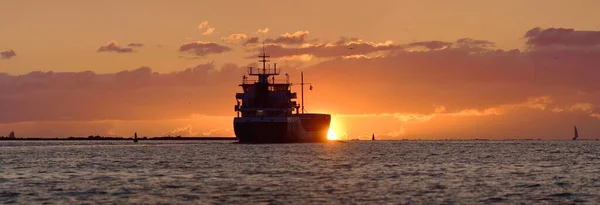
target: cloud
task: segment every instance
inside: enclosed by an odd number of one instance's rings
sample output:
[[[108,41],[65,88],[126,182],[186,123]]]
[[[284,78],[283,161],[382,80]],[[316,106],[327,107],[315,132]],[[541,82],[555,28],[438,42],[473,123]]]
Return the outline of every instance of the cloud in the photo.
[[[196,136],[198,132],[194,132],[191,125],[188,125],[184,127],[177,128],[169,132],[163,134],[163,136],[184,136],[182,137],[191,136]]]
[[[600,51],[580,50],[541,50],[527,51],[494,49],[493,42],[482,40],[460,39],[451,44],[441,44],[449,47],[441,50],[410,51],[407,44],[403,45],[399,44],[376,46],[376,42],[359,44],[365,48],[356,47],[358,39],[345,39],[327,46],[314,46],[307,48],[296,48],[266,47],[270,54],[276,57],[310,54],[315,57],[351,56],[339,50],[349,44],[355,44],[355,51],[364,50],[358,55],[364,55],[382,51],[392,51],[375,58],[332,58],[305,68],[305,78],[309,79],[317,85],[321,84],[321,92],[315,93],[312,97],[317,105],[335,112],[346,112],[353,109],[365,112],[389,112],[389,108],[364,105],[363,100],[379,102],[383,104],[394,104],[394,110],[400,112],[415,112],[426,113],[431,112],[431,106],[435,104],[445,105],[446,112],[450,112],[509,104],[536,96],[550,96],[553,103],[551,107],[545,98],[533,99],[528,106],[551,111],[555,106],[566,110],[569,104],[592,99],[600,94],[596,91],[600,86],[594,76],[600,75],[596,65],[600,65]],[[327,94],[322,95],[318,93],[343,93],[351,90],[353,95],[340,95],[335,98],[346,103],[334,105],[327,103]],[[597,105],[600,100],[593,100],[593,104]],[[434,49],[442,46],[429,46]],[[583,97],[578,93],[587,93]]]
[[[569,126],[564,126],[565,123],[569,124],[574,123],[587,128],[588,133],[596,133],[600,132],[594,125],[594,119],[598,117],[597,113],[590,114],[589,105],[581,104],[575,106],[577,111],[569,113],[561,113],[551,112],[531,105],[536,103],[549,104],[555,103],[548,96],[530,97],[518,103],[506,104],[478,109],[467,109],[450,112],[440,112],[436,106],[434,113],[400,113],[356,114],[336,114],[334,119],[337,124],[360,124],[365,126],[350,126],[344,127],[345,131],[349,131],[355,136],[369,136],[374,130],[381,139],[397,139],[401,138],[422,139],[455,139],[466,138],[505,139],[509,138],[524,139],[540,138],[553,139],[560,139],[568,136]],[[366,127],[369,129],[363,129],[359,127]]]
[[[271,62],[310,60],[316,62],[302,68],[305,80],[315,87],[312,91],[305,89],[307,111],[340,114],[340,131],[347,133],[349,138],[377,133],[387,134],[391,137],[430,138],[550,138],[561,139],[572,134],[572,125],[576,124],[585,136],[600,135],[599,121],[600,87],[597,81],[600,50],[581,46],[572,46],[568,49],[533,49],[524,51],[496,49],[493,42],[464,38],[446,43],[426,43],[435,41],[425,41],[418,45],[426,49],[414,50],[410,43],[376,42],[344,37],[337,41],[304,45],[268,45],[267,50],[271,55],[279,58]],[[230,127],[235,99],[231,93],[241,92],[238,86],[248,66],[256,66],[256,63],[242,66],[228,64],[218,67],[211,62],[169,73],[157,73],[147,66],[116,73],[100,74],[92,72],[33,72],[23,75],[0,74],[0,114],[0,128],[21,127],[28,130],[39,129],[32,125],[17,125],[13,123],[31,123],[47,127],[52,123],[111,121],[110,126],[105,124],[84,124],[94,130],[112,130],[116,133],[133,133],[134,129],[146,128],[148,133],[163,134],[184,127],[183,132],[193,131],[197,134],[221,132]],[[230,47],[208,42],[198,42],[181,45],[180,51],[200,56],[231,51]],[[282,73],[288,73],[292,82],[299,82],[300,70],[282,66]],[[190,118],[190,113],[201,113],[206,116],[203,120],[192,119],[175,122],[175,119]],[[293,86],[293,92],[299,92],[299,87]],[[167,127],[162,120],[171,120]],[[68,129],[66,124],[60,124],[60,128]],[[250,37],[239,42],[250,41]]]
[[[254,33],[256,34],[260,34],[264,35],[268,33],[269,32],[269,28],[265,28],[263,29],[259,29]]]
[[[571,113],[555,113],[536,109],[522,108],[518,108],[501,115],[471,116],[456,116],[440,115],[426,122],[420,123],[407,123],[402,126],[405,132],[403,138],[421,139],[498,139],[570,139],[573,135],[572,127],[575,123],[580,130],[585,130],[585,134],[581,133],[579,134],[588,139],[596,137],[600,130],[594,126],[598,121],[592,117]]]
[[[350,55],[346,56],[343,56],[343,59],[371,59],[372,57],[365,55]]]
[[[259,43],[259,38],[257,37],[251,37],[247,38],[244,42],[243,40],[242,45],[247,46],[257,44]]]
[[[309,34],[309,31],[297,31],[293,33],[287,33],[283,34],[276,38],[267,38],[263,40],[263,43],[281,46],[287,45],[286,46],[292,45],[290,46],[298,46],[306,44],[309,42],[316,42],[317,39],[310,40],[306,39]],[[247,40],[242,42],[242,45],[247,46],[251,46],[259,43],[259,37],[249,37],[245,39]],[[259,33],[266,34],[268,31],[267,27],[265,30],[260,30],[255,33]]]
[[[298,55],[282,57],[280,60],[283,61],[310,61],[313,57],[313,56],[305,54],[301,55]]]
[[[482,110],[474,109],[468,109],[462,110],[456,113],[451,113],[446,115],[453,116],[479,116],[498,115],[502,115],[503,113],[499,110],[495,108],[490,108]]]
[[[344,45],[352,43],[357,43],[361,41],[360,39],[354,37],[350,38],[346,37],[340,37],[340,39],[333,44],[338,45]]]
[[[525,106],[531,108],[539,109],[541,110],[545,110],[548,106],[549,104],[553,103],[553,99],[549,96],[538,96],[540,97],[529,98],[526,103]]]
[[[410,47],[415,47],[419,46],[424,47],[431,50],[437,50],[446,48],[452,45],[452,43],[439,41],[422,41],[420,42],[414,42],[407,45]]]
[[[591,113],[594,111],[594,104],[590,103],[576,103],[569,107],[570,112],[571,111],[579,111],[592,114]]]
[[[482,48],[490,48],[495,46],[495,43],[490,41],[484,40],[477,40],[469,38],[461,38],[463,39],[459,39],[456,41],[456,45],[458,45],[458,47],[466,47],[473,48],[471,47]]]
[[[404,46],[409,49],[417,47],[422,47],[428,50],[441,50],[451,48],[457,48],[467,50],[474,52],[480,52],[494,47],[495,43],[485,40],[477,40],[469,38],[464,38],[456,40],[455,42],[431,41],[423,41],[410,43]]]
[[[268,50],[271,56],[276,58],[289,56],[302,55],[311,55],[320,58],[326,58],[359,55],[365,55],[383,51],[389,51],[403,49],[404,47],[399,45],[395,45],[390,42],[380,43],[360,41],[352,41],[344,44],[340,44],[324,43],[299,47],[287,47],[276,44],[266,45],[265,50]],[[256,49],[262,49],[261,47]]]
[[[208,27],[208,21],[203,21],[205,22],[201,22],[198,26],[198,29],[203,29]]]
[[[266,39],[265,43],[272,43],[265,48],[274,56],[278,57],[304,55],[311,55],[320,58],[324,58],[341,57],[345,59],[353,59],[361,58],[368,59],[383,56],[378,52],[389,52],[387,53],[402,51],[432,51],[448,49],[461,50],[475,53],[489,51],[496,45],[492,41],[478,40],[467,38],[458,39],[456,42],[430,41],[426,41],[414,42],[406,44],[395,44],[391,41],[381,42],[379,43],[366,41],[356,38],[341,37],[337,42],[329,43],[330,42],[315,44],[307,43],[304,38],[309,32],[297,32],[294,34],[287,34],[277,39]],[[257,38],[255,39],[249,39],[242,44],[246,45],[251,45],[259,42]],[[416,48],[425,48],[424,50],[414,49]],[[296,45],[296,47],[291,47],[287,45]]]
[[[528,46],[536,48],[537,47],[550,47],[554,46],[569,47],[596,47],[600,46],[600,31],[585,31],[572,29],[562,28],[549,28],[543,29],[538,27],[527,31],[525,35],[526,43]]]
[[[8,50],[0,52],[0,55],[1,59],[9,59],[15,56],[16,56],[16,55],[15,51],[11,49],[12,50]]]
[[[187,52],[201,57],[206,55],[222,53],[231,51],[232,49],[226,46],[220,45],[216,43],[210,42],[206,42],[198,41],[200,42],[189,43],[181,45],[179,51],[182,52]]]
[[[221,39],[223,42],[232,43],[240,42],[246,39],[248,39],[248,35],[241,33],[234,33],[236,34],[232,34],[227,37],[222,37]]]
[[[145,45],[141,43],[132,43],[134,42],[130,43],[126,46],[133,47],[142,47]]]
[[[202,22],[198,25],[198,29],[201,30],[205,30],[202,34],[202,35],[207,36],[209,36],[213,34],[215,30],[215,28],[209,26],[209,25],[208,21],[203,21],[205,22]]]
[[[227,134],[232,132],[234,130],[230,128],[220,128],[218,129],[212,129],[202,133],[202,136],[206,137],[221,136],[227,136]]]
[[[202,35],[209,36],[213,34],[215,30],[215,28],[207,28],[207,29],[206,31],[202,33]]]
[[[435,109],[434,110],[435,113],[444,113],[446,111],[446,107],[442,105],[443,106],[434,106]]]
[[[115,41],[109,41],[105,46],[101,46],[98,50],[97,48],[97,52],[107,52],[126,53],[130,53],[135,52],[135,50],[131,48],[124,48],[118,45],[119,44]]]
[[[101,120],[150,120],[171,119],[184,117],[194,113],[203,113],[209,115],[226,115],[232,112],[230,104],[235,104],[235,99],[231,97],[231,93],[235,93],[239,82],[246,69],[233,64],[227,64],[219,68],[210,63],[200,65],[175,72],[160,74],[147,67],[107,74],[97,74],[91,71],[79,72],[33,72],[23,75],[16,75],[0,74],[0,101],[4,102],[0,109],[0,123],[46,121],[78,121]],[[79,102],[66,104],[64,102]],[[206,101],[209,98],[213,100]]]
[[[265,43],[283,44],[286,45],[298,45],[302,44],[306,42],[306,38],[309,34],[309,32],[307,31],[297,31],[297,32],[290,34],[291,33],[286,33],[274,39],[270,38],[265,39]]]

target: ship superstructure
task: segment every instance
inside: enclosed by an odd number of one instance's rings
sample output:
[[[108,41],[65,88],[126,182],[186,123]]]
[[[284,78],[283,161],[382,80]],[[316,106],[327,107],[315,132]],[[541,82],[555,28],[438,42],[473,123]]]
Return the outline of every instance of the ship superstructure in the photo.
[[[240,142],[251,143],[274,143],[297,142],[321,142],[327,140],[327,133],[331,119],[330,114],[304,113],[303,98],[301,106],[296,102],[297,94],[291,91],[292,84],[290,83],[288,74],[286,74],[284,81],[277,81],[274,77],[279,75],[280,71],[274,63],[272,68],[267,64],[269,56],[263,52],[259,57],[262,64],[262,68],[248,67],[248,75],[257,77],[253,81],[244,75],[242,79],[242,84],[238,85],[242,88],[242,93],[236,93],[237,104],[234,108],[238,115],[234,119],[234,131],[236,136]],[[302,93],[304,84],[303,79],[303,73],[301,79]]]

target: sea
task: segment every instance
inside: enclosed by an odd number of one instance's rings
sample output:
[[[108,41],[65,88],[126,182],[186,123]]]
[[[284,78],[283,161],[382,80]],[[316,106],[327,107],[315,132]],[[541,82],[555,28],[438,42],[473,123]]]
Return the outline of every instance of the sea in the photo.
[[[142,141],[136,143],[125,141],[0,141],[0,204],[600,204],[600,141],[546,141],[542,140],[502,141],[348,141],[302,144],[240,144],[233,141]]]

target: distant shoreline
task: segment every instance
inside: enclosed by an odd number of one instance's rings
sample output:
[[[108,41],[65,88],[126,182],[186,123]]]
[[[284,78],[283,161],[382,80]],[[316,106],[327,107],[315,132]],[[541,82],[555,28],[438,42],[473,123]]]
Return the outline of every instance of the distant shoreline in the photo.
[[[134,138],[111,137],[79,137],[57,138],[43,138],[39,137],[25,138],[12,138],[0,137],[0,141],[30,141],[34,140],[57,141],[92,141],[105,140],[103,141],[110,140],[121,140],[132,141]],[[238,140],[234,137],[160,137],[144,138],[138,138],[139,141],[145,140],[202,140]]]
[[[25,138],[14,138],[0,137],[0,141],[132,141],[134,138],[110,137],[79,137],[57,138],[43,138],[39,137]],[[437,141],[572,141],[574,140],[562,139],[397,139],[389,140],[383,139],[375,141],[432,141],[434,142]],[[143,141],[155,141],[178,140],[218,140],[229,141],[238,140],[234,137],[153,137],[149,138],[145,137],[137,139]],[[353,139],[351,140],[331,140],[334,141],[342,141],[346,142],[359,141],[373,141],[371,140],[361,140]],[[600,139],[579,139],[575,141],[600,141]]]

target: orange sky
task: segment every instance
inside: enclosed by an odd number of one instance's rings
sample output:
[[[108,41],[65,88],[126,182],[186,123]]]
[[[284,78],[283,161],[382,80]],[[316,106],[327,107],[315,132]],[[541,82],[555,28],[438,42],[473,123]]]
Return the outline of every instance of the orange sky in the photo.
[[[582,138],[598,138],[600,120],[598,83],[600,46],[599,1],[588,0],[504,1],[461,0],[444,3],[437,1],[374,1],[367,4],[363,1],[201,1],[183,0],[174,2],[149,0],[113,1],[75,1],[7,0],[0,8],[0,18],[3,28],[0,32],[0,98],[0,133],[15,130],[18,136],[129,135],[135,131],[148,135],[177,134],[188,135],[231,135],[234,95],[245,66],[256,61],[253,57],[260,44],[252,43],[253,37],[265,42],[275,61],[297,81],[299,70],[303,70],[316,89],[307,94],[307,110],[334,113],[336,134],[349,138],[366,137],[373,133],[388,139],[415,138],[533,138],[566,139],[572,135],[572,125],[578,124]]]

